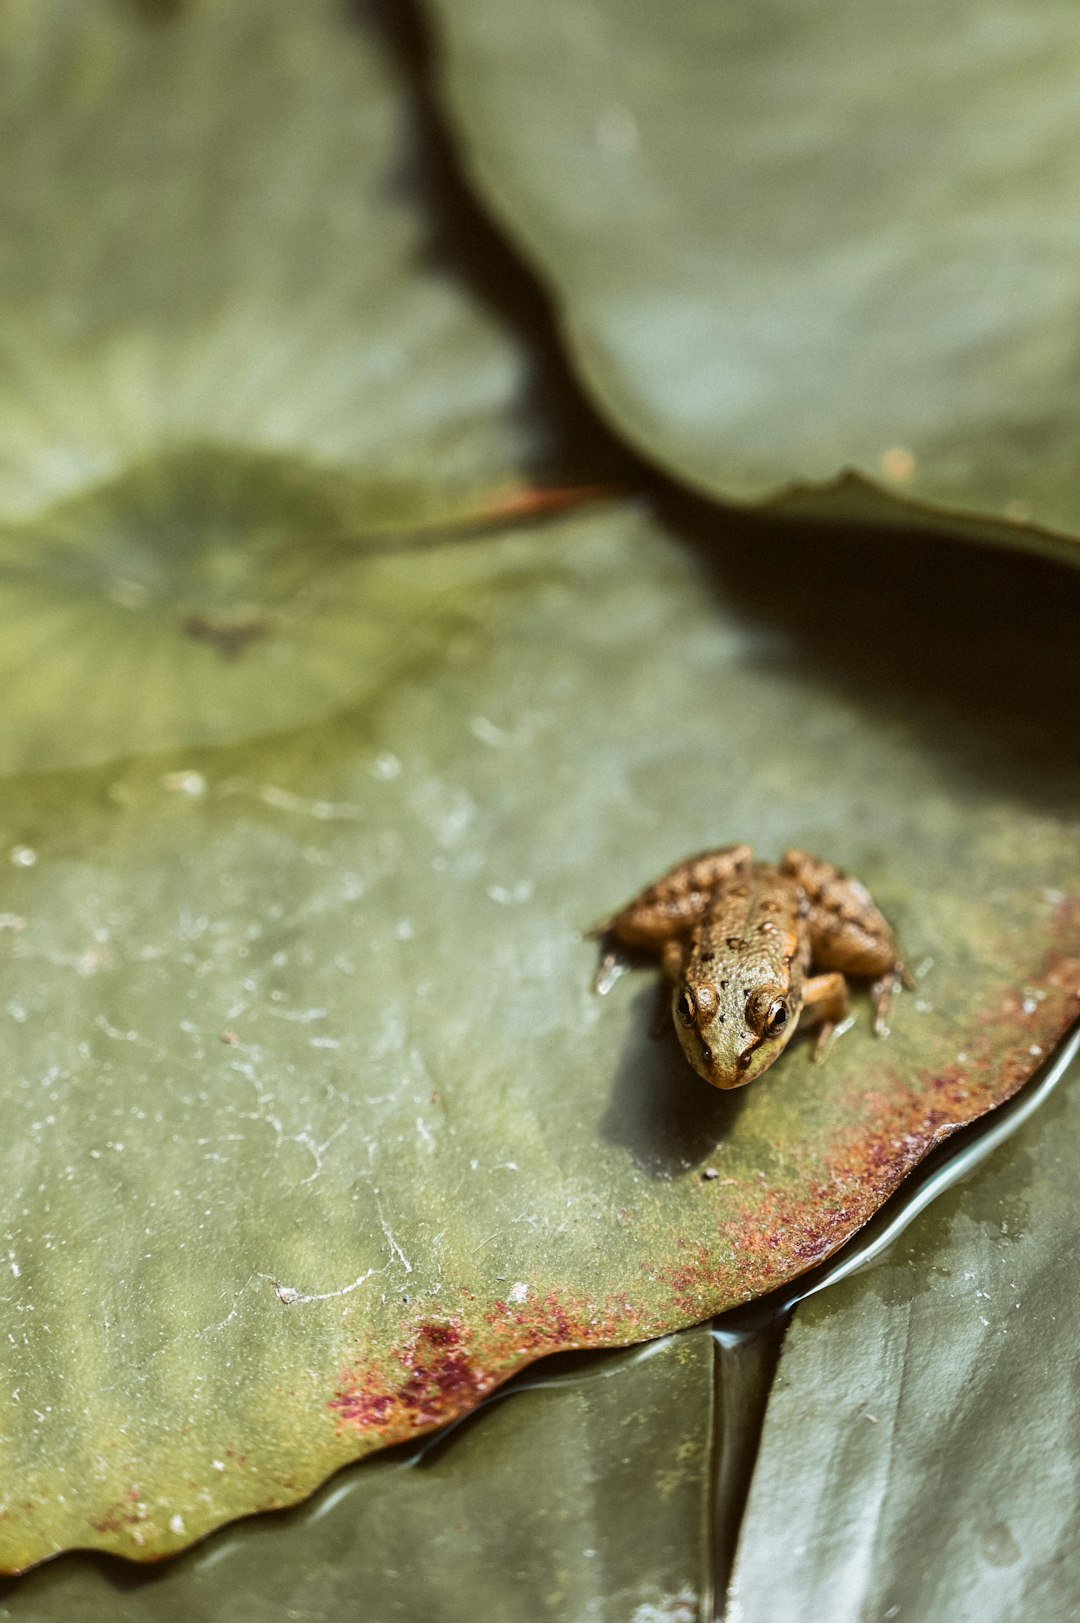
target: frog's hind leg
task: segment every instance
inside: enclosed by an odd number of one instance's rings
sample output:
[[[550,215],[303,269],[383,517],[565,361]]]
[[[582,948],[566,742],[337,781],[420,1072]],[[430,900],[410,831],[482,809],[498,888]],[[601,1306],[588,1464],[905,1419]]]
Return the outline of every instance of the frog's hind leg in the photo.
[[[843,975],[834,971],[811,977],[803,983],[800,1025],[818,1025],[819,1029],[813,1055],[815,1062],[823,1057],[834,1030],[848,1018],[850,1007],[847,983]]]
[[[685,860],[643,891],[622,909],[588,932],[590,937],[638,950],[659,953],[669,941],[686,936],[703,917],[714,895],[748,870],[752,860],[752,849],[746,845],[734,845]]]
[[[900,958],[892,932],[863,884],[814,856],[795,850],[784,853],[780,870],[796,881],[806,898],[813,967],[871,979],[875,1014],[874,1030],[880,1035],[885,1031],[885,1019],[892,994],[900,982],[910,987],[912,982]]]

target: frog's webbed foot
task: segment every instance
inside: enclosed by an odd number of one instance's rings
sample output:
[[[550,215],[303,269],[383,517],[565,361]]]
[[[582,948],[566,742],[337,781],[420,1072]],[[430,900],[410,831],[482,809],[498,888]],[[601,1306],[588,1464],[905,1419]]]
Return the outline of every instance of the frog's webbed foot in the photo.
[[[823,1021],[820,1026],[812,1049],[811,1060],[815,1065],[823,1062],[837,1028],[836,1022],[828,1021]]]
[[[611,935],[602,929],[588,931],[588,938],[599,938],[600,944],[599,958],[592,982],[592,989],[595,994],[606,995],[627,966],[627,955],[619,949],[618,944]]]
[[[662,955],[662,975],[657,990],[657,997],[650,1032],[651,1038],[659,1041],[669,1029],[671,1014],[671,1002],[674,988],[682,975],[686,960],[686,945],[683,940],[670,940],[665,944]]]
[[[649,1032],[650,1038],[654,1041],[661,1041],[669,1029],[670,1021],[670,1009],[672,990],[670,982],[665,977],[659,984]]]
[[[876,1036],[888,1036],[887,1017],[892,998],[902,985],[906,990],[914,990],[915,982],[904,964],[898,960],[891,970],[873,982],[871,989],[871,995],[874,1007],[873,1029]]]

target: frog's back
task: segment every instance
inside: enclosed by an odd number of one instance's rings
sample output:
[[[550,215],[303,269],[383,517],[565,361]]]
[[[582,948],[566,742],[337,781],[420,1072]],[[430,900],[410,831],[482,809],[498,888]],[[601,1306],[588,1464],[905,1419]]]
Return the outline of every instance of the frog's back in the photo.
[[[708,912],[695,933],[691,946],[691,959],[704,970],[724,976],[725,970],[736,976],[747,992],[767,981],[786,986],[792,979],[800,979],[807,966],[808,945],[802,919],[803,901],[799,886],[772,864],[754,862],[747,872],[716,894]]]

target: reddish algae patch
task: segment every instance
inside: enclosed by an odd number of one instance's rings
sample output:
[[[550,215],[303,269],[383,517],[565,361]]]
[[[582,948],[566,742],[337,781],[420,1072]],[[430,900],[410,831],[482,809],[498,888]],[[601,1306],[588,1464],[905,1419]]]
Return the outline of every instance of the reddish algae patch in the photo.
[[[472,1407],[494,1383],[494,1377],[484,1373],[474,1360],[470,1350],[472,1335],[462,1318],[422,1322],[408,1341],[395,1351],[401,1363],[402,1378],[392,1385],[377,1374],[354,1370],[328,1404],[341,1423],[360,1431],[373,1430],[395,1436],[436,1425]]]
[[[388,1376],[384,1369],[360,1365],[345,1372],[327,1406],[339,1425],[363,1434],[374,1433],[373,1446],[388,1444],[445,1423],[469,1411],[494,1387],[534,1359],[547,1353],[627,1343],[656,1332],[652,1326],[643,1324],[625,1296],[610,1297],[599,1310],[585,1301],[570,1302],[550,1292],[534,1301],[520,1304],[497,1301],[482,1317],[482,1328],[472,1328],[461,1314],[421,1322],[392,1352],[399,1369]]]

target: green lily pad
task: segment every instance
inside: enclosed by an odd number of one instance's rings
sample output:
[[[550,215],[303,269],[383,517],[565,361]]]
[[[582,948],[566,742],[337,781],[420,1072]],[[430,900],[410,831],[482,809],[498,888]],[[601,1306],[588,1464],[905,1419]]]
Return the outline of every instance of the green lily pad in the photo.
[[[421,571],[408,558],[409,535],[378,532],[379,493],[343,474],[289,460],[201,448],[143,464],[115,483],[72,499],[0,538],[0,674],[10,705],[0,732],[0,771],[49,769],[170,746],[242,739],[317,718],[389,684],[441,648],[462,616],[447,585],[447,563],[436,553]],[[404,638],[399,608],[406,591],[416,598]]]
[[[9,781],[0,815],[0,848],[10,854],[0,946],[6,1011],[2,1282],[13,1337],[0,1413],[6,1504],[0,1551],[9,1570],[74,1545],[147,1558],[180,1548],[230,1517],[298,1500],[340,1463],[451,1420],[541,1353],[636,1341],[689,1323],[797,1275],[851,1234],[937,1139],[1018,1087],[1076,1014],[1079,985],[1077,762],[1059,743],[1076,722],[1071,650],[1064,637],[1079,583],[1033,561],[931,550],[939,595],[927,600],[921,542],[887,559],[857,541],[821,543],[814,577],[802,579],[800,541],[774,534],[766,582],[745,535],[701,536],[625,503],[539,528],[396,556],[385,609],[407,649],[434,579],[457,611],[435,648],[331,719],[262,741]],[[651,985],[594,997],[585,926],[679,854],[736,836],[769,854],[796,842],[846,863],[866,880],[897,927],[919,988],[899,1001],[888,1041],[871,1037],[867,1009],[821,1067],[800,1043],[743,1095],[719,1095],[688,1071],[676,1044],[650,1041]]]
[[[702,490],[736,503],[791,501],[798,509],[911,523],[921,513],[1073,559],[1080,528],[1075,283],[1080,195],[1071,94],[1080,18],[1053,0],[1023,7],[964,0],[945,6],[835,3],[808,8],[794,0],[751,6],[700,0],[671,9],[628,0],[559,0],[539,8],[523,0],[435,0],[447,107],[471,179],[556,292],[571,356],[601,409],[643,452]]]
[[[763,1623],[804,1615],[851,1623],[867,1617],[975,1618],[1004,1623],[1021,1616],[1072,1617],[1080,1607],[1080,1573],[1075,1534],[1077,1440],[1074,1355],[1080,1324],[1076,1292],[1075,1164],[1080,1148],[1080,1101],[1073,1078],[975,1179],[938,1201],[873,1270],[839,1284],[798,1310],[770,1402],[727,1615]]]
[[[426,207],[404,173],[413,139],[408,93],[377,40],[333,0],[297,8],[192,0],[168,23],[162,11],[96,0],[74,9],[57,0],[11,0],[0,13],[0,535],[0,675],[8,700],[0,773],[82,764],[133,752],[272,732],[358,697],[376,665],[392,671],[396,651],[384,646],[388,609],[373,552],[419,531],[456,526],[504,509],[532,466],[553,454],[553,436],[524,404],[535,379],[529,354],[438,255]]]

